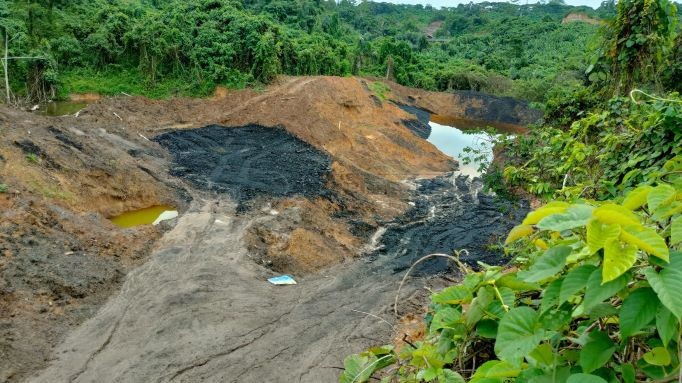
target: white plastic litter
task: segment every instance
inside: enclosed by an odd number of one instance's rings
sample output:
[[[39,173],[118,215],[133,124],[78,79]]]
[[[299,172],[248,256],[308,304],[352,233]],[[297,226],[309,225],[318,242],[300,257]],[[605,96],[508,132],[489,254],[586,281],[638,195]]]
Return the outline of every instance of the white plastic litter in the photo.
[[[273,277],[268,279],[268,283],[269,282],[276,285],[294,285],[298,283],[293,279],[294,278],[290,275],[283,275],[281,276]]]
[[[170,211],[165,211],[159,215],[159,216],[153,223],[153,225],[158,225],[160,222],[178,217],[178,211],[172,210],[168,210]]]

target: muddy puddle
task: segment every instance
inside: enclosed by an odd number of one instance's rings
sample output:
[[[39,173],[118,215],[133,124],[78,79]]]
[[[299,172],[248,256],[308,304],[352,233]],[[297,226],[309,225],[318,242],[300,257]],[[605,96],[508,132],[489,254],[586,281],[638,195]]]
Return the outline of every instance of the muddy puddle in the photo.
[[[75,114],[87,106],[89,102],[81,101],[55,101],[42,105],[38,109],[34,112],[41,115],[54,116],[63,116]]]
[[[111,222],[122,228],[127,228],[144,225],[156,225],[163,221],[172,219],[178,217],[178,211],[173,206],[167,205],[157,205],[141,209],[130,211],[111,218]]]

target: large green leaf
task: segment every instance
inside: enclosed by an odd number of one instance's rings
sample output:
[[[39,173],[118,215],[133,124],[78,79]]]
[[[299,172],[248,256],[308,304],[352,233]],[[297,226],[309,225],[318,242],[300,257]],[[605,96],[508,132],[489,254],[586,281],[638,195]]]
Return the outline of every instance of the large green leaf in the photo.
[[[517,273],[509,273],[505,274],[496,281],[496,285],[502,287],[507,287],[515,291],[533,291],[542,290],[539,284],[533,283],[529,283],[524,281],[517,277]]]
[[[614,353],[616,346],[606,333],[599,331],[594,331],[589,334],[587,341],[580,352],[579,362],[584,372],[589,373],[598,369],[606,364]]]
[[[430,331],[434,331],[439,330],[445,328],[452,328],[457,324],[461,322],[462,317],[460,312],[458,308],[452,307],[443,307],[437,310],[431,322]]]
[[[627,283],[630,279],[629,273],[626,273],[614,280],[603,284],[601,283],[602,277],[602,269],[598,268],[591,274],[587,282],[584,300],[584,311],[589,312],[592,307],[611,297],[627,285]]]
[[[622,204],[626,208],[631,210],[635,210],[639,208],[644,205],[647,201],[647,197],[649,193],[653,188],[652,186],[648,185],[641,185],[628,193],[625,199]]]
[[[454,371],[447,369],[443,369],[438,376],[438,383],[466,383],[465,379],[458,373]]]
[[[621,374],[623,381],[623,383],[635,383],[636,375],[636,373],[634,367],[630,364],[625,364],[621,365]]]
[[[524,225],[534,225],[541,221],[544,218],[551,215],[556,214],[562,213],[568,208],[569,204],[565,202],[559,201],[553,201],[528,214],[522,223]]]
[[[611,225],[604,224],[598,220],[594,219],[588,223],[586,233],[587,231],[587,243],[591,254],[593,254],[604,247],[606,241],[613,238],[617,238],[620,234],[621,229],[620,225],[615,224]]]
[[[627,337],[632,336],[648,324],[653,321],[660,302],[657,297],[655,292],[649,288],[640,288],[631,292],[624,300],[620,312],[620,319],[621,333],[623,337]]]
[[[475,380],[483,378],[510,378],[517,377],[521,371],[519,367],[508,362],[499,360],[491,360],[486,362],[478,368],[472,377],[472,380]]]
[[[534,230],[533,226],[529,225],[517,225],[510,231],[506,240],[505,239],[505,244],[512,243],[518,239],[526,237],[532,234]]]
[[[494,347],[496,355],[502,360],[509,362],[515,366],[519,366],[524,356],[528,354],[535,349],[545,336],[545,331],[539,326],[537,313],[532,308],[526,307],[518,307],[509,311],[501,320],[498,329],[497,339]]]
[[[528,270],[520,271],[517,275],[526,282],[538,282],[553,276],[562,270],[566,262],[566,259],[571,252],[571,248],[567,246],[556,246],[545,251],[544,254],[539,257]]]
[[[470,290],[464,286],[459,285],[455,285],[446,288],[440,292],[432,295],[432,302],[442,304],[453,304],[451,305],[467,303],[471,302],[472,298],[472,294]]]
[[[605,224],[616,224],[624,226],[625,225],[641,225],[640,219],[636,214],[622,206],[611,203],[608,203],[593,210],[593,217]]]
[[[572,374],[565,383],[609,383],[601,377],[595,375],[580,373],[576,374]]]
[[[671,232],[670,241],[671,245],[676,245],[681,242],[682,242],[682,216],[677,216],[679,217],[674,218],[671,223]]]
[[[620,236],[621,240],[627,243],[635,246],[644,251],[665,261],[669,261],[669,250],[664,240],[655,230],[641,226],[628,226],[622,228]]]
[[[563,278],[554,280],[554,281],[548,285],[542,293],[542,296],[540,306],[540,313],[543,313],[559,305],[560,290],[564,280]]]
[[[602,279],[603,283],[608,282],[617,278],[631,268],[635,263],[636,259],[637,249],[635,246],[628,244],[622,244],[618,238],[606,240],[604,248],[604,257]]]
[[[584,288],[589,277],[595,270],[597,266],[591,265],[581,265],[569,271],[566,276],[561,285],[559,297],[559,303],[565,302],[573,295],[577,293]]]
[[[672,312],[678,320],[682,320],[682,253],[678,252],[671,253],[670,262],[659,274],[652,268],[648,268],[644,270],[644,275],[646,276],[649,283],[657,295],[662,304]]]
[[[643,355],[643,359],[648,363],[652,365],[659,366],[665,366],[669,365],[672,361],[671,355],[665,347],[656,347]]]
[[[374,356],[360,355],[350,355],[344,359],[344,371],[339,379],[340,383],[356,383],[367,382],[377,368],[377,364],[380,359]],[[391,358],[391,355],[387,355],[382,358],[386,359]]]
[[[564,213],[551,215],[544,218],[538,222],[537,226],[539,229],[546,230],[557,231],[559,232],[585,226],[590,219],[594,208],[593,206],[582,204],[570,206]]]
[[[649,212],[653,212],[658,209],[661,205],[669,203],[673,201],[675,197],[676,193],[675,188],[667,184],[661,184],[652,189],[648,194],[647,201]]]
[[[677,320],[670,310],[665,307],[664,305],[660,305],[658,310],[656,314],[656,328],[659,335],[664,345],[667,346],[670,341],[678,338],[679,324]]]
[[[495,296],[493,288],[489,286],[486,286],[479,288],[476,296],[473,300],[471,304],[464,314],[467,326],[470,328],[474,326],[483,316],[488,307],[495,298]]]

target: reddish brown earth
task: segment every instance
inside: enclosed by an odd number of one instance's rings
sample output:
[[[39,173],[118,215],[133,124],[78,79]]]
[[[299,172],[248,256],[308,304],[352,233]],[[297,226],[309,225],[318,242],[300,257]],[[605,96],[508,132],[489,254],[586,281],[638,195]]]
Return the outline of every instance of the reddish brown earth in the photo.
[[[251,258],[276,270],[305,276],[360,255],[371,233],[359,234],[352,229],[360,223],[369,229],[406,211],[410,187],[404,179],[437,175],[454,168],[454,161],[403,126],[402,120],[415,119],[391,102],[378,100],[361,79],[330,77],[284,77],[263,91],[219,89],[213,98],[158,101],[137,97],[121,97],[98,100],[74,116],[47,117],[0,107],[0,184],[6,184],[9,191],[0,194],[0,377],[0,382],[16,382],[45,366],[55,345],[71,330],[93,315],[99,306],[119,288],[126,274],[147,259],[159,237],[173,225],[119,229],[106,219],[129,210],[160,204],[175,205],[183,214],[193,201],[211,198],[182,181],[169,176],[169,154],[150,138],[165,132],[216,124],[232,127],[254,124],[272,127],[279,126],[328,155],[332,161],[326,187],[339,197],[332,200],[320,197],[293,197],[271,201],[261,207],[278,212],[272,215],[261,209],[251,212],[244,239]],[[399,103],[416,105],[441,115],[467,117],[466,97],[415,90],[388,83],[392,90],[387,98]],[[482,106],[475,101],[470,102],[468,111]]]

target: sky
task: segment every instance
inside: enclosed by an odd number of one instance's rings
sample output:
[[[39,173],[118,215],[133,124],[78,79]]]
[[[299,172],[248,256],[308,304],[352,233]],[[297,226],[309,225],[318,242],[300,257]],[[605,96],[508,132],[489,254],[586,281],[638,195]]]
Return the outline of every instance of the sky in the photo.
[[[374,0],[377,1],[382,1],[400,4],[422,4],[424,5],[429,4],[435,7],[450,6],[455,6],[461,3],[467,4],[471,1],[467,0]],[[596,9],[600,5],[602,0],[565,0],[565,3],[569,5],[586,5]],[[525,0],[520,0],[518,4],[525,4]],[[528,0],[528,3],[535,3],[537,0]],[[503,0],[488,0],[492,2],[497,1],[505,1]],[[474,2],[481,2],[481,0],[474,0]]]

